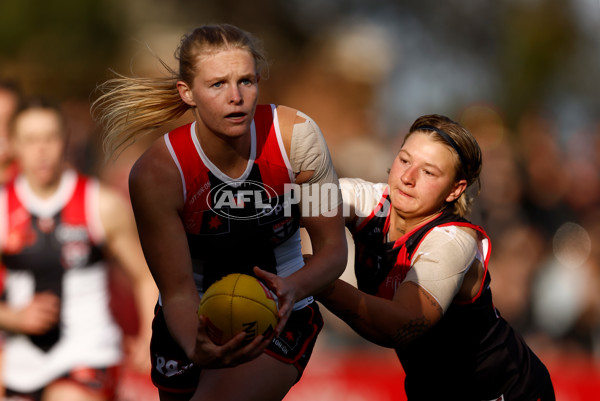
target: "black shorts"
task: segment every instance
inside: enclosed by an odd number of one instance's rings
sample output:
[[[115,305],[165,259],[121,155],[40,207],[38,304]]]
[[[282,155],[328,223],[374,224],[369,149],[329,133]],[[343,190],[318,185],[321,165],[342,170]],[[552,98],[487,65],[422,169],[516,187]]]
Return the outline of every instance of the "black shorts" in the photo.
[[[176,393],[187,393],[194,392],[199,381],[200,368],[194,365],[192,361],[188,359],[184,352],[171,336],[167,329],[162,310],[158,305],[152,326],[153,331],[150,349],[152,361],[152,367],[151,376],[153,384],[160,390]],[[292,312],[282,333],[272,341],[265,351],[269,355],[281,361],[294,365],[298,370],[300,378],[311,356],[317,337],[323,326],[323,319],[317,304],[313,303],[299,310]]]

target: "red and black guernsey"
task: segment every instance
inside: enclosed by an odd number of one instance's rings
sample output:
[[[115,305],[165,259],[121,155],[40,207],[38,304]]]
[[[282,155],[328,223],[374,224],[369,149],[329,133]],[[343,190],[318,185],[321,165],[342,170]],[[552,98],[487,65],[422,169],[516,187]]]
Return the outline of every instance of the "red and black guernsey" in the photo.
[[[485,271],[478,294],[468,302],[453,302],[438,323],[408,345],[395,350],[406,373],[405,387],[408,398],[418,400],[447,399],[459,396],[463,400],[472,400],[496,399],[501,394],[523,395],[532,390],[524,388],[531,383],[531,378],[544,377],[539,384],[546,383],[547,373],[543,365],[527,346],[523,340],[500,316],[493,304],[490,286],[490,275],[487,268],[490,251],[489,238],[483,229],[448,211],[442,212],[437,218],[418,227],[395,242],[386,242],[389,225],[390,199],[386,192],[374,212],[353,231],[355,243],[355,271],[359,289],[367,293],[388,299],[392,298],[397,287],[405,278],[416,250],[426,235],[437,226],[455,225],[473,228],[488,242],[484,263]]]
[[[277,263],[274,250],[290,238],[299,228],[299,210],[296,204],[290,204],[291,186],[294,177],[274,118],[273,105],[257,105],[252,131],[253,141],[250,161],[247,171],[238,179],[230,179],[212,166],[207,166],[202,157],[192,124],[182,126],[167,134],[167,143],[180,171],[184,185],[185,202],[182,217],[187,236],[195,273],[202,276],[202,290],[218,279],[230,273],[243,273],[253,275],[252,269],[255,265],[276,274]]]
[[[6,235],[1,252],[4,265],[10,271],[30,271],[34,280],[34,293],[52,292],[62,299],[63,287],[63,276],[67,270],[87,268],[104,259],[100,242],[90,229],[89,213],[90,179],[77,174],[75,188],[71,197],[65,203],[63,207],[51,216],[41,216],[27,209],[17,195],[14,179],[5,187],[7,207]],[[45,351],[49,350],[60,338],[60,323],[43,335],[29,336],[32,342]]]

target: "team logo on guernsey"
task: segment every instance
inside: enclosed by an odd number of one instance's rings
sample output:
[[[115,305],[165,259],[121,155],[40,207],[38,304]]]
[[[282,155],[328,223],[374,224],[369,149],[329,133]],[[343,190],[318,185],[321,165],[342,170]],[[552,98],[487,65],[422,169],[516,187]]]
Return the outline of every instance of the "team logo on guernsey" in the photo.
[[[82,225],[73,225],[62,223],[57,228],[55,232],[56,237],[62,245],[62,261],[67,269],[82,267],[87,263],[91,250],[87,228]]]
[[[283,205],[280,205],[280,198],[275,190],[268,185],[261,182],[248,180],[240,183],[236,182],[223,182],[212,188],[207,195],[207,199],[210,209],[219,216],[226,218],[240,220],[248,220],[255,219],[277,213],[282,210]]]

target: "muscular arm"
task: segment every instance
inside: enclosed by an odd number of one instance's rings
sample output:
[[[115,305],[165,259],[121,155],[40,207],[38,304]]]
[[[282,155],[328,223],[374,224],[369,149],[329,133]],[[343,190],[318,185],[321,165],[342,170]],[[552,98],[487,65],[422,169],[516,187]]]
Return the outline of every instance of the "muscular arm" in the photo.
[[[198,321],[195,317],[199,301],[199,297],[193,281],[191,261],[185,231],[179,216],[183,203],[183,192],[179,173],[167,150],[163,140],[159,139],[134,165],[130,174],[130,194],[141,244],[149,268],[160,291],[165,319],[172,335],[189,356],[193,354],[198,326]]]
[[[310,238],[313,256],[307,260],[306,265],[291,278],[295,283],[299,291],[299,299],[316,293],[322,290],[342,274],[345,268],[347,259],[347,245],[345,232],[342,202],[338,179],[324,138],[318,125],[306,115],[295,110],[280,107],[281,122],[292,121],[291,127],[282,127],[283,138],[287,136],[289,143],[290,162],[296,176],[296,183],[304,187],[311,187],[313,194],[317,191],[322,195],[317,202],[317,207],[307,206],[303,195],[300,201],[301,217],[300,221]],[[321,191],[325,185],[335,190]],[[285,118],[286,113],[294,116]]]
[[[437,302],[428,292],[418,285],[412,282],[402,283],[398,288],[393,299],[389,300],[366,294],[349,284],[341,280],[337,280],[334,285],[318,298],[327,308],[344,321],[359,334],[366,339],[374,343],[385,347],[396,348],[404,346],[422,335],[441,319],[443,311]]]
[[[322,291],[343,273],[347,259],[347,246],[341,202],[339,192],[336,192],[329,203],[325,204],[317,200],[317,204],[304,208],[301,201],[300,208],[302,215],[300,223],[306,230],[312,246],[313,256],[306,259],[306,264],[300,269],[284,279],[261,273],[256,273],[275,288],[278,297],[285,299],[284,308],[280,309],[280,316],[285,317],[280,321],[279,330],[285,321],[294,302]],[[320,191],[320,185],[332,183],[337,190],[338,180],[326,144],[318,127],[309,117],[291,108],[279,106],[278,111],[279,122],[283,139],[297,183],[301,186],[313,186],[313,191]]]
[[[302,224],[306,229],[311,241],[313,256],[307,261],[305,266],[290,277],[298,290],[297,300],[318,293],[340,276],[343,272],[347,259],[347,245],[341,208],[340,204],[334,217],[319,216],[302,218]]]
[[[333,287],[318,298],[323,304],[365,338],[380,345],[395,348],[404,346],[427,331],[439,321],[461,289],[464,277],[473,263],[477,249],[475,234],[472,230],[467,231],[451,226],[436,229],[426,237],[417,250],[414,262],[405,279],[396,290],[393,299],[389,300],[365,294],[352,286],[338,280]],[[467,283],[468,287],[478,283]]]
[[[328,151],[327,145],[317,124],[304,114],[297,112],[295,116],[290,145],[291,163],[296,175],[296,183],[307,187],[312,186],[312,192],[318,191],[321,195],[328,194],[324,197],[320,197],[317,208],[305,207],[305,200],[301,198],[301,224],[306,230],[310,238],[313,256],[307,260],[306,265],[292,278],[300,292],[300,298],[317,293],[325,288],[342,274],[345,268],[347,259],[347,245],[345,233],[342,201],[339,189],[339,182]],[[333,184],[338,191],[321,192],[321,186]],[[313,214],[315,210],[319,210],[319,214]]]

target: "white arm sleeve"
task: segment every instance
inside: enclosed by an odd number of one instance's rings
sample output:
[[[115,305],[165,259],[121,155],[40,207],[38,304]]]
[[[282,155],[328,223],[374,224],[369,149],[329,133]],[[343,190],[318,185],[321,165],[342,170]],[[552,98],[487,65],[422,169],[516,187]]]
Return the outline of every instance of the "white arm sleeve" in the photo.
[[[317,207],[320,213],[334,211],[342,201],[337,174],[334,168],[326,142],[318,125],[307,115],[298,111],[297,115],[305,120],[293,125],[290,155],[290,163],[295,174],[304,171],[313,171],[313,175],[307,182],[302,184],[302,194],[300,200],[300,206],[303,211],[303,199],[310,198],[312,208]],[[318,206],[313,201],[318,199]],[[308,194],[314,194],[309,198]],[[320,196],[313,195],[320,194]]]
[[[412,262],[412,266],[404,281],[413,281],[429,292],[437,301],[445,313],[461,286],[465,275],[473,263],[477,254],[477,241],[468,233],[456,226],[435,227],[424,239],[417,250]]]
[[[374,211],[380,201],[388,184],[380,183],[373,183],[357,178],[340,178],[340,188],[343,200],[344,216],[353,216],[357,226]]]

